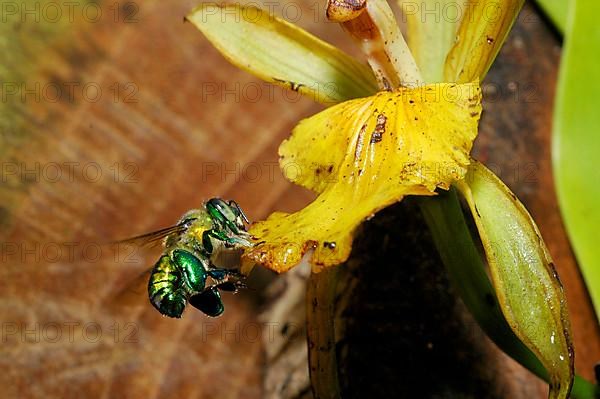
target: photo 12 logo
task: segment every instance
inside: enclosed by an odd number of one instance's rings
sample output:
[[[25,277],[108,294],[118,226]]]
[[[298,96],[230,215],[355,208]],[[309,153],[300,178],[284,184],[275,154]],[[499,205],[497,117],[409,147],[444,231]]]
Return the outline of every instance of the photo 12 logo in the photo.
[[[223,342],[236,343],[244,342],[245,343],[255,343],[261,341],[271,343],[275,341],[280,335],[288,335],[302,330],[305,326],[296,324],[292,322],[262,322],[230,323],[219,321],[207,321],[201,324],[201,332],[199,339],[203,342],[219,339]]]
[[[113,22],[130,23],[135,23],[139,22],[139,5],[135,2],[130,1],[124,2],[107,2],[104,8],[97,2],[80,0],[78,1],[56,1],[48,0],[14,1],[7,0],[0,3],[0,23],[41,23],[45,24],[60,23],[74,23],[81,21],[88,23],[98,23],[105,19]]]
[[[520,6],[499,0],[482,1],[482,0],[458,1],[438,1],[434,2],[422,1],[403,1],[401,5],[402,11],[402,22],[406,23],[411,19],[415,19],[423,23],[441,23],[446,22],[453,23],[457,23],[467,18],[478,19],[482,19],[487,22],[492,23],[497,22],[505,13],[505,11],[516,13],[520,12]],[[506,7],[512,8],[506,11]]]
[[[42,182],[51,183],[65,182],[72,183],[76,181],[95,183],[106,180],[109,180],[114,183],[137,183],[139,180],[139,166],[133,162],[116,162],[112,164],[104,166],[97,162],[79,162],[73,161],[51,162],[16,162],[6,162],[0,163],[0,180],[5,187],[18,187],[25,183],[38,183]]]
[[[100,323],[96,322],[66,321],[54,322],[35,323],[13,322],[3,322],[0,331],[0,338],[3,345],[20,343],[35,344],[43,343],[48,344],[71,343],[79,342],[96,343],[102,341],[110,341],[114,343],[139,343],[139,329],[138,325],[132,322],[120,323],[115,322],[104,326]]]
[[[97,103],[104,97],[108,97],[108,99],[114,103],[138,103],[137,95],[139,90],[137,84],[130,82],[110,82],[102,85],[96,82],[60,81],[62,82],[17,82],[5,81],[0,84],[0,98],[3,103],[20,103],[24,104],[35,103],[53,103],[62,102],[74,104],[79,102],[88,103]]]

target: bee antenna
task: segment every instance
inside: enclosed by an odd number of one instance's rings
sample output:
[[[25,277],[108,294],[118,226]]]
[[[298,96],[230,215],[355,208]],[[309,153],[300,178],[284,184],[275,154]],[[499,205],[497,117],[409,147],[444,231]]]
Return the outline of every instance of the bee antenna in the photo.
[[[230,200],[228,204],[230,206],[232,206],[236,208],[242,217],[244,221],[248,224],[250,224],[250,222],[246,215],[239,205],[238,205],[236,201],[232,200]]]

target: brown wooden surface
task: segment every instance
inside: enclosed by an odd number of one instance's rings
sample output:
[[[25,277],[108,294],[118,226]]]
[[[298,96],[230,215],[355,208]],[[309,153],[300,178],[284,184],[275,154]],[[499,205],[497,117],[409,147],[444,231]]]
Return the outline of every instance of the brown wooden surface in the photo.
[[[191,25],[183,23],[183,17],[197,2],[144,0],[131,8],[120,6],[118,16],[112,2],[101,2],[102,17],[82,18],[80,6],[73,21],[50,22],[48,13],[37,21],[19,16],[2,23],[1,73],[4,82],[46,85],[53,82],[64,90],[71,84],[100,86],[102,93],[96,102],[76,88],[72,99],[65,90],[59,102],[41,88],[39,102],[32,95],[3,99],[0,114],[0,154],[4,168],[0,190],[0,236],[3,242],[0,287],[0,314],[3,325],[0,352],[1,382],[7,397],[154,397],[249,398],[262,396],[262,341],[249,334],[257,321],[256,291],[225,298],[226,315],[210,322],[196,311],[177,321],[163,318],[148,304],[143,290],[137,297],[138,307],[119,307],[113,298],[157,258],[158,250],[116,253],[102,247],[101,257],[96,256],[97,243],[142,233],[172,224],[182,213],[214,195],[237,199],[253,220],[263,218],[272,210],[294,211],[310,200],[311,195],[285,181],[275,166],[277,146],[298,120],[321,109],[309,100],[287,96],[229,65]],[[578,353],[575,361],[582,374],[591,378],[591,367],[600,357],[599,331],[560,221],[552,186],[549,147],[551,113],[559,52],[557,40],[528,8],[487,80],[496,84],[502,98],[485,104],[486,111],[475,154],[481,160],[501,166],[501,175],[531,210],[548,244],[567,291]],[[331,42],[356,52],[336,24],[323,23],[323,3],[300,2],[301,7],[287,8],[287,15],[295,19],[295,10],[303,10],[297,23]],[[536,166],[533,181],[509,178],[514,162],[524,168],[531,162]],[[533,102],[515,101],[512,83],[533,85]],[[82,331],[90,323],[98,323],[102,336],[95,340],[96,325]],[[62,167],[62,178],[55,179],[56,165]],[[283,14],[283,2],[274,8],[277,14]]]

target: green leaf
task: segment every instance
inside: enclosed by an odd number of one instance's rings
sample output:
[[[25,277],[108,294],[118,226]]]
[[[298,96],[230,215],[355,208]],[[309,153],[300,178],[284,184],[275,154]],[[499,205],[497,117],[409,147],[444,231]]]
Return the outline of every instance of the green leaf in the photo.
[[[565,296],[551,259],[539,232],[529,213],[516,197],[496,176],[480,163],[473,161],[465,179],[456,184],[467,201],[478,229],[486,254],[494,287],[504,316],[511,328],[524,344],[533,351],[549,373],[550,392],[549,398],[567,398],[573,382],[573,350],[570,335],[570,328]]]
[[[598,245],[598,227],[600,223],[600,167],[597,160],[600,153],[600,117],[598,95],[600,91],[600,71],[598,67],[598,56],[600,52],[600,25],[597,20],[600,10],[600,2],[588,0],[572,0],[570,17],[566,32],[555,107],[553,141],[553,165],[559,203],[568,234],[599,318],[600,316],[600,245]]]
[[[294,25],[273,16],[258,8],[206,3],[193,10],[187,17],[230,62],[266,81],[277,84],[309,96],[316,101],[329,104],[341,102],[350,98],[365,97],[377,91],[376,81],[368,66],[357,61],[345,53]]]
[[[564,33],[567,22],[568,7],[573,0],[537,0],[543,10],[548,16],[552,21],[560,32]]]

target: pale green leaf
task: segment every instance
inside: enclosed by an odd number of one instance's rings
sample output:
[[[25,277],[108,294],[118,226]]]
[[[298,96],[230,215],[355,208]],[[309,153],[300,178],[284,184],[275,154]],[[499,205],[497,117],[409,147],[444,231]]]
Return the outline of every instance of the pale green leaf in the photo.
[[[465,179],[456,184],[468,203],[477,226],[486,254],[494,287],[504,316],[511,328],[526,346],[534,352],[549,373],[550,392],[549,398],[567,398],[573,382],[573,352],[566,301],[563,290],[546,247],[536,226],[528,212],[515,196],[494,174],[481,164],[474,161],[471,165]]]
[[[407,0],[399,0],[404,22],[406,22],[408,44],[421,72],[423,79],[428,83],[439,82],[443,81],[444,64],[448,53],[455,41],[457,30],[467,5],[468,0],[461,1],[453,0],[425,0],[418,2]]]
[[[572,0],[537,0],[537,4],[538,2],[542,8],[552,21],[560,32],[564,33],[567,22],[568,7]]]
[[[559,79],[554,121],[553,144],[553,164],[558,197],[562,214],[571,242],[594,304],[598,316],[600,317],[600,245],[598,245],[598,226],[600,226],[600,167],[598,163],[600,152],[600,117],[598,95],[600,91],[600,69],[598,69],[598,56],[600,52],[600,25],[597,18],[600,13],[600,2],[588,0],[575,0],[570,3],[572,7],[566,34]]]
[[[244,7],[236,5],[221,5],[206,3],[193,10],[187,17],[230,62],[266,81],[277,84],[309,96],[316,101],[329,104],[343,101],[347,99],[368,96],[377,90],[375,78],[366,64],[362,64],[345,53],[296,26],[254,7]]]

